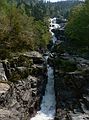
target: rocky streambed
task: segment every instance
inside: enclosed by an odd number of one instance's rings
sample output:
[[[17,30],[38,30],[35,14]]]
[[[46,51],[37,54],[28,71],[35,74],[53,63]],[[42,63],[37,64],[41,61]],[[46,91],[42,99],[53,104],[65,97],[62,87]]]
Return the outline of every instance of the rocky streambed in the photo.
[[[41,54],[35,51],[31,52],[28,52],[19,54],[19,56],[14,56],[12,59],[6,60],[1,61],[0,66],[0,120],[29,120],[40,108],[40,103],[45,90],[46,82],[47,84],[46,68],[44,59]]]

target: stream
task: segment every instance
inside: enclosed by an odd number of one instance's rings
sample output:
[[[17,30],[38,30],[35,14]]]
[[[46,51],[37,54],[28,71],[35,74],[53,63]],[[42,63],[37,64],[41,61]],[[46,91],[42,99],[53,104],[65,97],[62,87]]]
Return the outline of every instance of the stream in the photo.
[[[47,64],[47,70],[48,82],[46,86],[45,92],[45,96],[44,94],[42,101],[40,108],[41,107],[40,111],[38,111],[35,117],[31,118],[31,120],[54,120],[55,117],[56,107],[55,93],[54,88],[54,75],[53,68]],[[57,40],[53,32],[52,31],[53,27],[50,27],[49,29],[49,33],[50,32],[52,36],[52,40],[53,44],[54,45]],[[45,56],[46,62],[49,56]],[[54,22],[54,26],[55,25],[57,24]],[[55,26],[54,27],[55,30]]]
[[[54,120],[55,112],[56,107],[55,109],[56,102],[55,99],[54,84],[54,78],[53,71],[52,66],[51,68],[48,64],[47,66],[47,70],[48,78],[48,82],[46,86],[45,95],[44,94],[43,99],[41,105],[41,110],[37,112],[36,116],[30,119],[33,120]]]
[[[52,66],[51,68],[48,64],[47,67],[48,73],[47,71],[48,75],[48,82],[46,86],[45,95],[44,94],[41,106],[41,110],[37,112],[36,116],[30,119],[33,120],[54,120],[55,112],[55,108],[56,110],[55,106],[56,102],[55,99],[54,84],[54,78],[53,71]]]

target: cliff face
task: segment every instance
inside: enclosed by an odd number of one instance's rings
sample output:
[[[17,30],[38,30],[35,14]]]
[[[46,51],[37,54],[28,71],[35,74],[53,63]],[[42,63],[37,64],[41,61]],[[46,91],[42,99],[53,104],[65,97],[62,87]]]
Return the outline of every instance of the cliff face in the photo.
[[[56,111],[55,120],[88,120],[89,118],[89,60],[83,58],[78,55],[75,55],[79,53],[77,53],[74,55],[72,54],[74,54],[70,48],[68,48],[69,44],[67,39],[65,35],[65,27],[66,23],[63,23],[59,24],[60,28],[56,29],[55,27],[50,30],[54,33],[53,36],[57,39],[55,40],[57,41],[53,42],[53,46],[51,48],[51,52],[50,56],[48,60],[48,63],[54,67],[54,73],[55,83],[54,88],[55,86],[56,104]]]
[[[29,120],[35,113],[39,108],[42,97],[42,96],[44,93],[46,82],[46,69],[43,57],[42,56],[42,55],[37,52],[33,52],[27,53],[29,52],[22,54],[19,55],[19,57],[14,57],[13,59],[9,60],[2,61],[0,68],[0,72],[2,70],[4,71],[5,68],[5,72],[1,73],[0,88],[0,120]],[[3,64],[4,65],[2,67],[2,62]],[[3,67],[4,66],[4,69],[3,68]],[[6,77],[5,75],[6,73]],[[4,79],[3,77],[4,75]]]
[[[56,113],[55,120],[84,120],[84,119],[88,120],[89,118],[89,60],[87,60],[83,58],[77,56],[71,55],[68,54],[66,50],[64,50],[63,40],[61,43],[55,44],[55,45],[52,51],[54,56],[54,58],[51,57],[54,68],[55,81],[55,85],[56,103]]]

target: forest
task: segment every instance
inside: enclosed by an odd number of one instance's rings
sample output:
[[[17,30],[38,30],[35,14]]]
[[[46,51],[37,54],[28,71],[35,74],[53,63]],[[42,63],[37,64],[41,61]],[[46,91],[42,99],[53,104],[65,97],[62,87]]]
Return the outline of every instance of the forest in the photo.
[[[47,48],[47,44],[48,44],[50,40],[49,25],[48,20],[50,17],[54,17],[56,16],[60,18],[67,18],[68,16],[68,14],[71,8],[76,5],[82,3],[78,1],[68,1],[55,3],[47,2],[47,3],[43,0],[25,0],[1,0],[0,3],[0,42],[0,49],[1,59],[4,59],[11,56],[11,55],[15,50],[15,52],[19,52],[31,50],[38,50],[42,48]],[[80,10],[80,7],[79,8]]]
[[[68,20],[68,23],[66,27],[66,32],[69,39],[69,46],[71,46],[73,47],[69,49],[73,49],[72,48],[78,53],[85,54],[87,55],[84,55],[88,57],[89,43],[89,21],[88,23],[89,19],[89,1],[87,0],[86,0],[84,4],[81,4],[73,8],[71,12],[70,13]]]

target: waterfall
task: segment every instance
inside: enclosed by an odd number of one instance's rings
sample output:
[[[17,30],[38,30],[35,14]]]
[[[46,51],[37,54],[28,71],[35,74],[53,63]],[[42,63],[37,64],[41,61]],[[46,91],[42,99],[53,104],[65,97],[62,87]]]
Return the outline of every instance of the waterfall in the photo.
[[[47,70],[48,78],[48,82],[46,86],[45,95],[43,97],[42,104],[41,102],[41,107],[40,111],[38,111],[35,117],[31,118],[31,120],[54,120],[56,107],[55,95],[54,88],[54,77],[53,68],[48,65],[47,66]],[[52,29],[56,29],[55,28],[59,26],[57,25],[56,25],[54,17],[53,19],[50,20],[53,21],[54,19],[54,22],[52,22],[50,28],[49,26],[49,30],[52,35],[52,40],[53,44],[55,44],[57,40],[57,37],[56,39],[54,32],[53,34]],[[49,56],[44,57],[46,58],[46,62],[48,58],[48,57]],[[52,27],[52,23],[54,26],[55,27]]]
[[[56,107],[55,109],[56,102],[55,99],[54,84],[54,76],[52,66],[51,68],[48,64],[47,66],[47,70],[48,78],[48,82],[46,86],[45,95],[44,94],[43,99],[41,105],[41,110],[37,112],[36,116],[30,119],[33,120],[54,120],[55,112]]]

